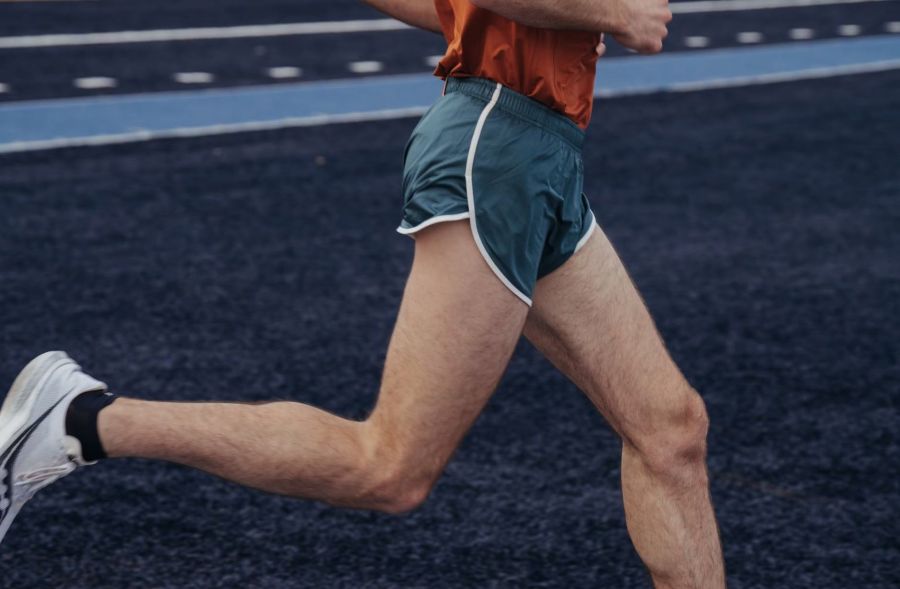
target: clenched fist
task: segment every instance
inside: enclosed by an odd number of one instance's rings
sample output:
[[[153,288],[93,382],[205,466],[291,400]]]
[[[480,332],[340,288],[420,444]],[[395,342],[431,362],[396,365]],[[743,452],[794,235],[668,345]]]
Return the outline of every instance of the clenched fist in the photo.
[[[612,35],[615,40],[627,48],[646,54],[659,53],[662,49],[663,40],[668,34],[667,25],[672,19],[672,14],[668,5],[668,0],[625,0],[623,4],[624,16],[624,29]]]

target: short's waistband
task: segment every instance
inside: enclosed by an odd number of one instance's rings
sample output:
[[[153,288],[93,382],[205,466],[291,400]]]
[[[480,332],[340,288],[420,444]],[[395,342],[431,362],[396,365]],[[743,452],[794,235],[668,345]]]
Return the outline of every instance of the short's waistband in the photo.
[[[446,81],[445,93],[460,93],[490,102],[499,85],[501,91],[495,107],[521,117],[548,131],[558,135],[580,150],[583,144],[585,132],[569,118],[538,101],[530,98],[488,79],[475,77],[449,77]]]

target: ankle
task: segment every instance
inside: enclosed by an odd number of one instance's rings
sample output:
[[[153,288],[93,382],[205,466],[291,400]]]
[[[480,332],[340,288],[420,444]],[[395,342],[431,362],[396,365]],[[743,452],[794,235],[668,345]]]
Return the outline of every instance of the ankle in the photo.
[[[80,459],[87,463],[91,463],[108,457],[99,438],[97,423],[98,417],[102,411],[112,404],[118,397],[104,390],[82,392],[74,398],[67,409],[65,420],[65,433],[79,442],[74,446],[80,446]]]
[[[99,413],[97,420],[97,430],[99,439],[108,458],[121,458],[131,456],[128,442],[131,437],[127,434],[134,424],[130,423],[131,410],[135,403],[141,402],[135,399],[126,397],[119,397],[115,403]]]

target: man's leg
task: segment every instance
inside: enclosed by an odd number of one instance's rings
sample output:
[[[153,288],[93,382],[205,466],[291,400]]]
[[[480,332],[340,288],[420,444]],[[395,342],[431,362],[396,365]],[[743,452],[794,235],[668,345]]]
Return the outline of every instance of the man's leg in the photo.
[[[529,309],[494,276],[478,252],[467,221],[438,224],[417,234],[415,257],[389,349],[378,402],[371,416],[364,422],[346,420],[307,405],[289,402],[261,404],[152,402],[121,398],[100,413],[98,427],[101,440],[109,457],[139,457],[166,460],[194,467],[236,482],[275,493],[323,501],[336,505],[393,512],[409,511],[423,501],[462,438],[484,406],[499,381],[518,340]]]
[[[583,248],[560,268],[538,282],[534,296],[534,305],[525,327],[525,335],[588,396],[623,440],[622,483],[627,525],[631,538],[658,588],[724,588],[724,569],[718,531],[709,493],[705,460],[708,420],[702,399],[688,384],[668,354],[650,316],[612,246],[602,232],[597,230]]]

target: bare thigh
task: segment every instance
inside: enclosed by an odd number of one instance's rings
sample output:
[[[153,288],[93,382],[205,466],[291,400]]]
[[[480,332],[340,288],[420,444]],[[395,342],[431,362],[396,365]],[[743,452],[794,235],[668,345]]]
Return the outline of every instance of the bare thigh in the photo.
[[[393,458],[389,461],[403,476],[419,479],[406,482],[418,485],[432,482],[438,475],[498,384],[522,331],[528,308],[498,280],[484,261],[475,244],[468,221],[440,223],[417,234],[414,261],[388,351],[383,379],[377,404],[367,424],[377,453],[389,453]]]
[[[660,430],[660,425],[671,420],[672,412],[682,411],[691,390],[669,355],[649,313],[620,260],[604,233],[598,228],[582,249],[560,268],[538,282],[534,295],[534,305],[526,322],[525,335],[550,361],[584,391],[624,441],[637,446]]]

